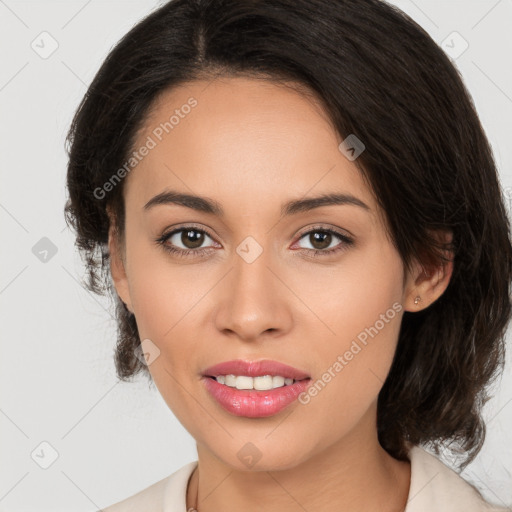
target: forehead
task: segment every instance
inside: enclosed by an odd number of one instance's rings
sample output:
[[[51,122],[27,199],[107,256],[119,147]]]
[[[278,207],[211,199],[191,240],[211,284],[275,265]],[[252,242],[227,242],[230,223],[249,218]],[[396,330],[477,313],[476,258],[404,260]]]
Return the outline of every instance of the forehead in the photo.
[[[345,157],[338,147],[341,141],[320,103],[312,96],[283,85],[249,78],[224,78],[211,81],[189,82],[164,92],[155,100],[137,137],[135,149],[146,145],[152,147],[129,175],[127,187],[140,206],[167,187],[198,195],[214,196],[219,203],[230,202],[237,198],[244,201],[247,210],[263,208],[262,198],[267,203],[306,196],[329,192],[349,193],[358,197],[374,209],[376,204],[356,165]]]

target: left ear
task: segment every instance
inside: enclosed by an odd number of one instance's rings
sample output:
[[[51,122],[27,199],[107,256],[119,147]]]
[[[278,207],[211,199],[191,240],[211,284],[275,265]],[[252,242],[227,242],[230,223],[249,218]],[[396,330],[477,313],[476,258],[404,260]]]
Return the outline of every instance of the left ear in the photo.
[[[417,312],[428,307],[440,297],[444,292],[448,285],[453,272],[453,264],[454,254],[452,250],[445,249],[443,253],[449,261],[439,260],[437,263],[423,264],[414,259],[413,271],[408,273],[404,288],[404,296],[403,305],[405,311]],[[452,244],[453,235],[451,231],[438,231],[430,233],[444,244]]]

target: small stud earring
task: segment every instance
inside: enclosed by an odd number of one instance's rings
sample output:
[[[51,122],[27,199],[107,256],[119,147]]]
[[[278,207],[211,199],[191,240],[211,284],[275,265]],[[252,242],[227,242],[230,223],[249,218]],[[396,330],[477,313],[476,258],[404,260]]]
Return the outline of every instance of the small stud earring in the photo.
[[[422,297],[418,296],[414,299],[414,304],[416,305],[420,302],[421,298]]]

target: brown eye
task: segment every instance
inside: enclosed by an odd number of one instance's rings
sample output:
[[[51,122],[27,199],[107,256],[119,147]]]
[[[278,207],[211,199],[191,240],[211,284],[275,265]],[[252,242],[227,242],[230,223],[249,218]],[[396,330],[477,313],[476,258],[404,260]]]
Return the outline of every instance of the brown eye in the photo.
[[[349,237],[329,228],[315,228],[307,232],[302,235],[299,240],[305,240],[309,243],[311,247],[301,247],[307,252],[312,252],[314,256],[328,256],[348,248],[354,244],[354,241]],[[336,244],[336,239],[341,242]]]
[[[213,241],[206,231],[190,226],[186,226],[172,231],[169,233],[163,235],[155,241],[167,251],[176,255],[191,256],[199,256],[211,251],[210,246],[202,247],[207,240],[206,239]]]
[[[185,229],[181,230],[181,234],[180,241],[184,245],[186,249],[195,249],[199,247],[204,243],[205,233],[198,230]]]
[[[309,239],[315,249],[326,249],[330,246],[332,239],[332,234],[330,233],[317,231],[309,234]]]

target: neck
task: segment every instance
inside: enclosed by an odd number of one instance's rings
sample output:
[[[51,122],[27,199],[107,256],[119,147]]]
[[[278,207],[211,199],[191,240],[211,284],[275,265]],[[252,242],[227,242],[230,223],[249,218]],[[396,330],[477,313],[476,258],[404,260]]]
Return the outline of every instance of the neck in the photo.
[[[187,490],[187,510],[192,508],[200,512],[212,512],[220,510],[224,512],[244,511],[295,512],[300,509],[311,510],[355,512],[374,510],[385,512],[403,511],[408,498],[410,483],[410,463],[394,459],[378,443],[374,422],[369,421],[366,426],[359,424],[355,430],[326,449],[290,468],[267,471],[241,471],[226,464],[204,446],[198,444],[198,466],[190,478]]]

